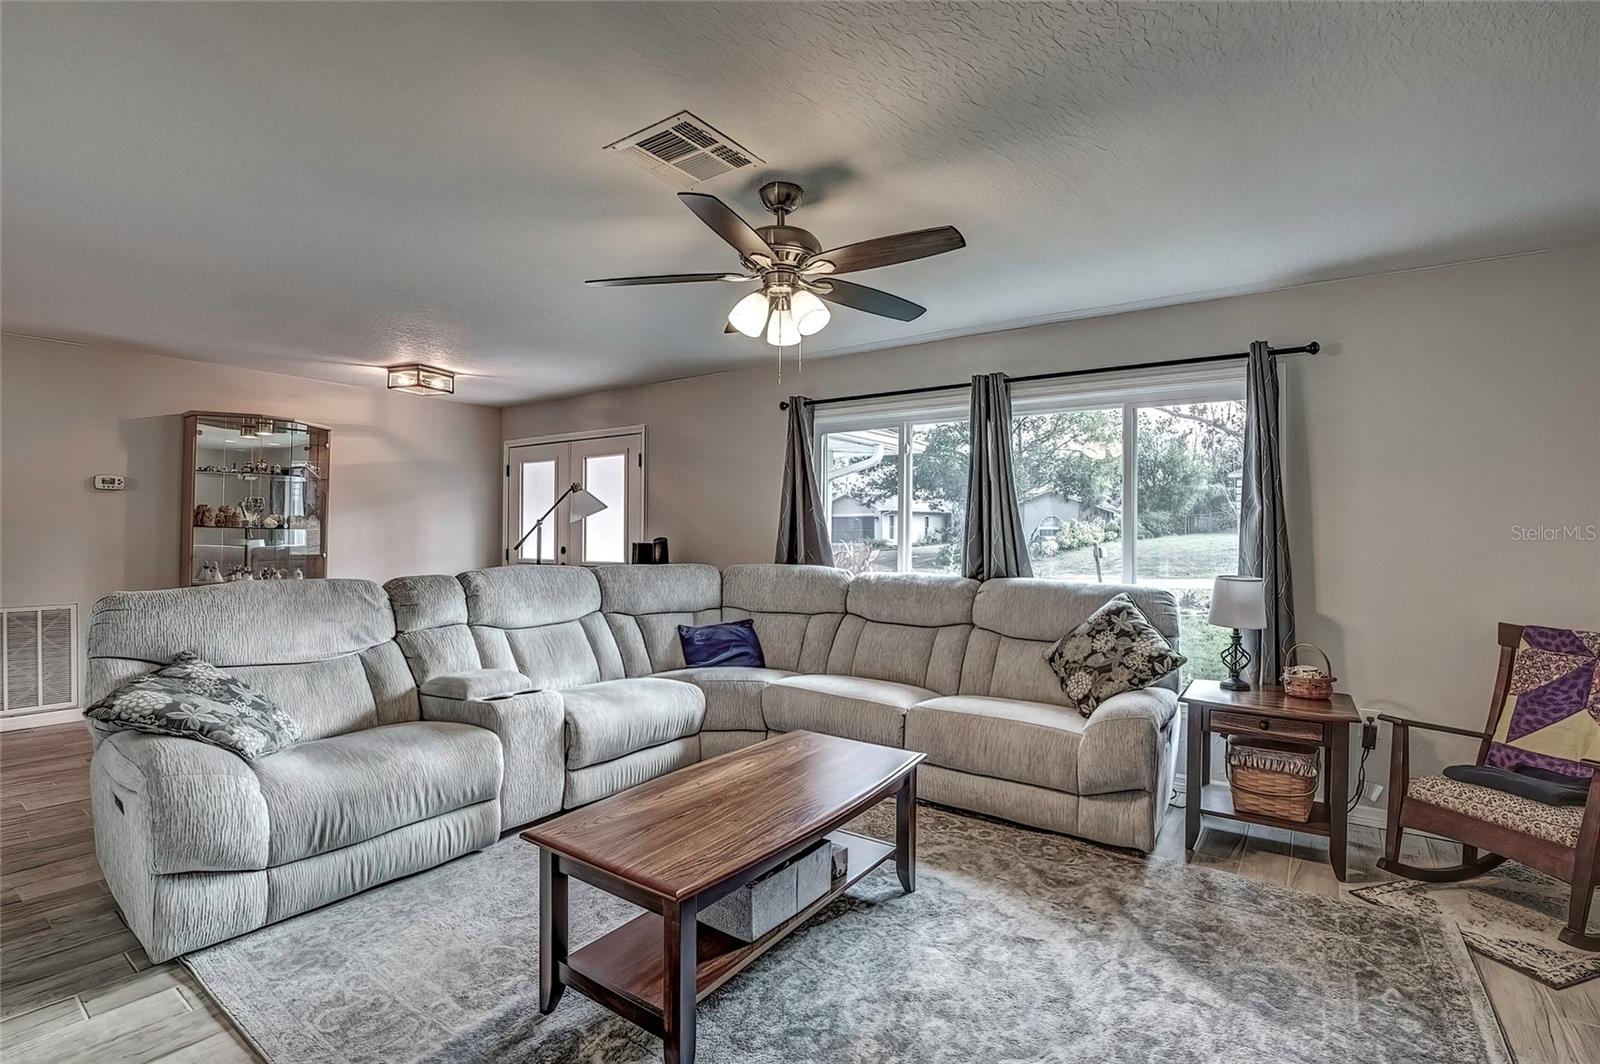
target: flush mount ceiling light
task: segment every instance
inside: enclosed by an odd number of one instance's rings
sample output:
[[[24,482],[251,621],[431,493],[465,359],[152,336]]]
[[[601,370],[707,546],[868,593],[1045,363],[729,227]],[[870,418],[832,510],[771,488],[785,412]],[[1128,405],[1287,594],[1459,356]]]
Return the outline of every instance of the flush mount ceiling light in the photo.
[[[836,278],[839,274],[882,267],[964,248],[964,238],[954,227],[946,226],[882,237],[823,251],[820,241],[808,231],[787,224],[787,216],[801,205],[803,190],[796,184],[776,180],[759,189],[763,205],[777,216],[776,224],[755,229],[713,195],[679,192],[680,200],[739,254],[742,272],[681,274],[591,280],[586,283],[598,286],[631,286],[713,281],[734,282],[760,281],[761,289],[740,299],[729,314],[726,331],[764,338],[775,347],[790,346],[826,327],[831,317],[827,302],[902,321],[912,321],[926,312],[924,307],[882,291]]]
[[[387,367],[387,389],[422,395],[453,395],[455,374],[447,370],[418,363]]]

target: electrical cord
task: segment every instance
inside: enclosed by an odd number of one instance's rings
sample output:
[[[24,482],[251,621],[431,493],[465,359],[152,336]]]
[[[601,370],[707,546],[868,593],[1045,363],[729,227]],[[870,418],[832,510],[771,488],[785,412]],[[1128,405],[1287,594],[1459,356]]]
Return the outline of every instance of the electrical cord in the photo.
[[[1366,784],[1366,764],[1372,748],[1364,746],[1362,752],[1358,769],[1358,776],[1353,796],[1349,797],[1346,807],[1347,814],[1354,810],[1365,790]]]

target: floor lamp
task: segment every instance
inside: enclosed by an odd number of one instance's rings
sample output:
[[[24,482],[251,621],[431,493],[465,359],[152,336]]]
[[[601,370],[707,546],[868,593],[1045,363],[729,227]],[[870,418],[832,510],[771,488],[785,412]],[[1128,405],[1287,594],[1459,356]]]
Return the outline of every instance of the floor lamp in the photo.
[[[546,519],[570,496],[572,500],[569,510],[568,523],[576,523],[607,508],[606,504],[574,481],[535,522],[511,548],[512,557],[519,556],[520,549],[529,536],[535,536],[535,564],[542,564],[542,527]]]

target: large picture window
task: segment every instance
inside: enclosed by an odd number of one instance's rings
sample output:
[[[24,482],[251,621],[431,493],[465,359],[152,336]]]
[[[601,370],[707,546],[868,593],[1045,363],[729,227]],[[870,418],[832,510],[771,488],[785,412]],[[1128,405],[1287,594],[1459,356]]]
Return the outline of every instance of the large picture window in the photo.
[[[1013,392],[1013,462],[1023,528],[1035,577],[1091,582],[1153,584],[1171,589],[1179,601],[1182,650],[1189,659],[1184,678],[1223,676],[1218,656],[1227,634],[1205,623],[1213,577],[1237,571],[1240,488],[1244,423],[1243,379],[1237,370],[1208,370],[1133,380],[1016,387]],[[903,402],[891,409],[819,414],[820,464],[836,565],[854,571],[960,572],[970,437],[964,405],[908,406]]]

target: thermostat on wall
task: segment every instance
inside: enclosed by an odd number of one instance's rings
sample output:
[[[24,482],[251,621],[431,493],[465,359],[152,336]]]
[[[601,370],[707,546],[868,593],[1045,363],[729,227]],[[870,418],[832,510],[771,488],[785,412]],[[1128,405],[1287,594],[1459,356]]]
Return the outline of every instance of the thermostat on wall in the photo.
[[[93,477],[93,485],[96,490],[109,491],[120,491],[124,489],[125,481],[122,476],[100,474]]]

